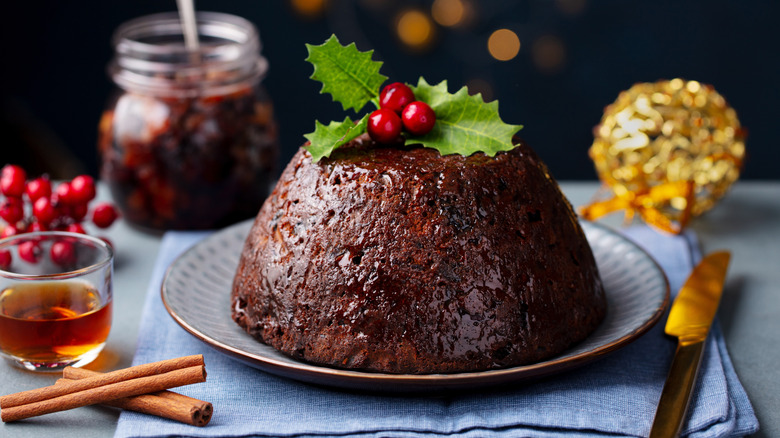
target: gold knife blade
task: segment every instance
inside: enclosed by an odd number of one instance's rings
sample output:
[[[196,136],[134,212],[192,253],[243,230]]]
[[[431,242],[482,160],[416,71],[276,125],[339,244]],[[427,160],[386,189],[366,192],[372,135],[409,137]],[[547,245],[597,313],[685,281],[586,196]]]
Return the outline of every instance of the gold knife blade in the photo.
[[[730,252],[722,251],[707,255],[694,269],[686,281],[672,305],[665,329],[666,335],[678,338],[678,344],[667,379],[664,386],[649,438],[674,437],[679,436],[699,368],[705,341],[718,307],[730,259]]]

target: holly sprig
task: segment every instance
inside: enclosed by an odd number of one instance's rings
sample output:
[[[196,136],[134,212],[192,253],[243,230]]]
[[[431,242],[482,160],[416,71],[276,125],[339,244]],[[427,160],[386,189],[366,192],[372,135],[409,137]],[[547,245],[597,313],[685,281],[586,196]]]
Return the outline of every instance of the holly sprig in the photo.
[[[503,123],[498,112],[498,102],[485,103],[480,94],[469,95],[465,86],[453,94],[449,93],[446,80],[432,86],[421,76],[416,86],[410,86],[417,100],[427,103],[436,113],[436,122],[430,132],[421,136],[407,135],[406,141],[439,151],[441,155],[458,154],[467,156],[480,151],[491,157],[499,152],[514,149],[512,138],[523,126]],[[340,102],[345,110],[362,111],[369,102],[379,109],[379,90],[387,77],[379,73],[382,62],[372,60],[373,51],[359,52],[354,43],[344,47],[333,34],[324,44],[316,46],[307,44],[309,55],[306,60],[314,66],[314,72],[311,78],[322,83],[321,93],[330,93],[334,101]],[[327,126],[316,120],[314,132],[304,135],[309,142],[306,147],[315,162],[330,156],[334,150],[366,132],[369,113],[365,115],[354,123],[348,115],[342,122],[332,121]]]

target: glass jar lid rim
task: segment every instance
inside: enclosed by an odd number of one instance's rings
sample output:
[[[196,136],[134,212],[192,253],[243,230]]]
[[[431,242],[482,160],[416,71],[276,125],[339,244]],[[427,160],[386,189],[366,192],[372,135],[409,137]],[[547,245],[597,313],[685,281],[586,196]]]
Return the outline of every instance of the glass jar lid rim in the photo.
[[[260,54],[260,43],[257,29],[249,20],[233,15],[214,12],[197,12],[196,16],[201,43],[198,52],[190,52],[184,44],[181,22],[176,12],[167,12],[144,16],[125,22],[115,31],[113,39],[116,54],[108,66],[108,74],[120,88],[150,94],[180,97],[229,94],[242,87],[255,84],[264,77],[268,68],[267,60]]]
[[[177,12],[163,12],[139,17],[128,21],[120,25],[113,34],[112,43],[118,54],[124,54],[132,51],[153,54],[186,51],[182,37],[181,44],[158,44],[142,41],[142,37],[155,36],[183,36],[180,19]],[[224,41],[221,45],[249,45],[255,53],[260,53],[261,45],[256,27],[249,21],[241,17],[229,14],[217,12],[197,11],[196,18],[200,37],[217,37]],[[207,44],[201,44],[201,50],[208,50],[211,46]]]

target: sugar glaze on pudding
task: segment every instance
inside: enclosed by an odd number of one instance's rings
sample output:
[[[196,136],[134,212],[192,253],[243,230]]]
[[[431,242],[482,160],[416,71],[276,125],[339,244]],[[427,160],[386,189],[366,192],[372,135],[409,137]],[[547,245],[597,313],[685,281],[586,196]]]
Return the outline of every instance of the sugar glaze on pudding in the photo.
[[[478,371],[529,364],[552,357],[588,336],[604,318],[606,310],[605,296],[593,255],[573,210],[537,155],[525,143],[491,158],[481,153],[465,157],[419,147],[379,146],[363,135],[318,163],[312,163],[310,154],[301,148],[283,172],[273,192],[262,207],[247,238],[234,279],[231,295],[233,319],[255,338],[299,360],[332,367],[391,373],[427,374]]]

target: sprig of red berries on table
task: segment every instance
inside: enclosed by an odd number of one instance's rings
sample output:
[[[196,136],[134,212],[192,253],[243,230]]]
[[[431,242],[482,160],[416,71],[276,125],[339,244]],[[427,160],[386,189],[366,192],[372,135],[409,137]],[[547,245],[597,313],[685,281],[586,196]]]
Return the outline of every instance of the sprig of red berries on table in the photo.
[[[27,232],[48,231],[64,231],[87,234],[83,224],[87,220],[99,229],[109,228],[120,215],[112,204],[105,202],[98,203],[90,209],[89,204],[96,198],[96,188],[94,179],[87,175],[80,175],[69,181],[63,181],[54,186],[46,175],[28,180],[26,171],[18,165],[6,164],[0,172],[0,217],[6,224],[0,223],[0,239]],[[69,249],[66,241],[61,245],[54,244],[51,249],[51,258],[55,263],[68,264],[75,256],[72,245]],[[35,241],[29,241],[19,245],[19,257],[33,264],[40,258],[40,250]],[[11,261],[10,253],[0,250],[0,269],[7,269]]]
[[[395,82],[384,87],[381,92],[379,100],[380,108],[371,113],[368,120],[367,128],[370,138],[379,143],[390,143],[397,140],[403,129],[415,135],[424,135],[432,130],[436,120],[435,113],[428,104],[415,100],[414,94],[410,87],[403,83]]]

